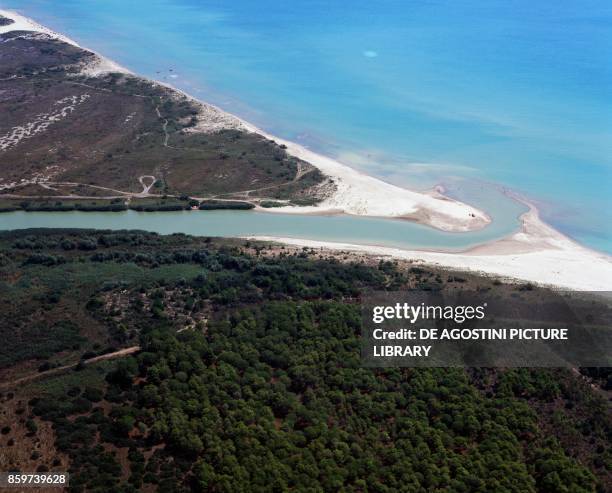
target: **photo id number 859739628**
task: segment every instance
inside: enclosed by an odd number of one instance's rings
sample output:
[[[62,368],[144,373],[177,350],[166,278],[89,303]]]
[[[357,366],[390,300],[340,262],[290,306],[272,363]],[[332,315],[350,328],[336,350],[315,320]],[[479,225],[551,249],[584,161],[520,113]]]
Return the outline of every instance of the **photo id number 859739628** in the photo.
[[[14,472],[2,472],[0,475],[0,488],[12,488],[43,487],[67,487],[69,480],[69,474],[65,472],[38,472],[34,473]]]

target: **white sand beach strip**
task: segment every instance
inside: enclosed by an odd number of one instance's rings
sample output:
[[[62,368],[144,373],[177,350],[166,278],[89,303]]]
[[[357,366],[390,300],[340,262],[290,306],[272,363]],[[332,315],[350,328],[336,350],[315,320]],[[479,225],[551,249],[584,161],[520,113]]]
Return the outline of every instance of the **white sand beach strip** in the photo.
[[[561,234],[541,221],[534,207],[522,216],[522,229],[506,238],[495,241],[458,253],[409,250],[380,246],[372,246],[288,238],[258,236],[254,239],[273,241],[288,244],[333,250],[365,253],[382,258],[389,257],[446,267],[462,271],[471,271],[508,279],[581,291],[612,291],[612,259],[608,255],[588,249]]]
[[[402,218],[424,224],[444,231],[457,232],[477,230],[489,224],[491,220],[486,213],[474,207],[447,197],[436,191],[418,192],[399,187],[362,173],[333,159],[316,153],[298,144],[269,135],[258,129],[254,130],[287,147],[287,152],[315,166],[334,181],[336,188],[334,193],[316,206],[306,207],[284,207],[271,210],[271,212],[290,213],[341,213],[364,216]]]
[[[0,9],[0,16],[13,20],[13,23],[6,25],[0,26],[0,34],[13,31],[29,31],[42,33],[70,44],[77,46],[79,46],[76,42],[65,36],[49,29],[39,24],[34,21],[15,12],[6,10]]]

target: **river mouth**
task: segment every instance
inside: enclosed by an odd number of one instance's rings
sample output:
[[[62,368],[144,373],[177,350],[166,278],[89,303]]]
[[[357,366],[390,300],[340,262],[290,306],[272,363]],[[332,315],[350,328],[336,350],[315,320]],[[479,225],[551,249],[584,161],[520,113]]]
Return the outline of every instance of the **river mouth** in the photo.
[[[455,176],[490,181],[520,192],[537,205],[542,220],[586,246],[610,253],[610,141],[607,137],[609,114],[607,99],[609,45],[601,34],[600,24],[609,14],[604,6],[593,5],[586,20],[578,2],[565,2],[553,12],[544,4],[525,2],[496,4],[494,23],[487,2],[428,2],[416,8],[409,2],[356,2],[348,12],[341,3],[327,2],[324,9],[314,8],[312,2],[280,3],[264,17],[258,2],[206,2],[190,0],[171,2],[67,0],[7,0],[2,7],[13,8],[111,58],[139,74],[172,85],[247,120],[270,134],[298,143],[383,180],[411,188],[426,188]]]

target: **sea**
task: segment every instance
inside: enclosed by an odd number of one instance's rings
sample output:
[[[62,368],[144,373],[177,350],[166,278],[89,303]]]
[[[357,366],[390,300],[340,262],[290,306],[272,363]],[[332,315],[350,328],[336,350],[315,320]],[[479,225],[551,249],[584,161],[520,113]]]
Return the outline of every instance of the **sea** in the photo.
[[[441,184],[449,195],[486,209],[494,218],[496,234],[505,234],[518,228],[518,217],[526,208],[507,196],[508,190],[536,204],[544,220],[565,234],[594,249],[612,253],[612,3],[608,0],[351,0],[276,0],[0,0],[0,7],[18,11],[141,74],[170,84],[238,115],[273,134],[297,142],[389,182],[421,191]]]

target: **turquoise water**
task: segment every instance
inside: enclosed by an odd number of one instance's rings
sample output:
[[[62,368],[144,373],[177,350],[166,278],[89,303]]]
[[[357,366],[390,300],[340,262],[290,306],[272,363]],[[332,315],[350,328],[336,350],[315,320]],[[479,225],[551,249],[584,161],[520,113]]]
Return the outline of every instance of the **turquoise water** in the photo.
[[[296,215],[247,211],[226,211],[120,212],[13,212],[0,214],[0,230],[10,230],[28,228],[83,228],[106,229],[138,229],[157,232],[161,234],[182,233],[205,236],[222,236],[229,237],[266,235],[395,247],[407,249],[433,249],[459,251],[510,233],[501,221],[489,228],[467,234],[441,232],[432,228],[402,220],[369,218],[341,215],[336,216]]]
[[[338,2],[327,0],[294,1],[114,0],[0,0],[0,5],[20,11],[147,76],[166,81],[240,115],[271,132],[335,156],[383,179],[421,189],[442,182],[454,195],[486,209],[507,229],[516,226],[517,206],[486,185],[491,181],[514,189],[537,203],[545,219],[563,232],[595,248],[612,252],[612,114],[610,104],[612,93],[612,3],[608,1],[497,0],[433,1],[390,0]]]

